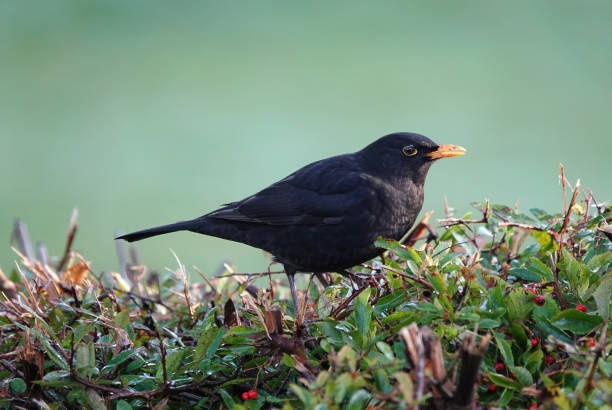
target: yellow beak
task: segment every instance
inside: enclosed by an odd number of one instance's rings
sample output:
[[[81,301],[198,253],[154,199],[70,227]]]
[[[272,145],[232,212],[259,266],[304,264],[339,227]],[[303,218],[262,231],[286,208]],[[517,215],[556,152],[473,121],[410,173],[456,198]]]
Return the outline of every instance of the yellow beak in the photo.
[[[463,155],[466,151],[462,146],[448,144],[444,144],[439,146],[437,150],[425,155],[433,160],[443,158],[459,156]]]

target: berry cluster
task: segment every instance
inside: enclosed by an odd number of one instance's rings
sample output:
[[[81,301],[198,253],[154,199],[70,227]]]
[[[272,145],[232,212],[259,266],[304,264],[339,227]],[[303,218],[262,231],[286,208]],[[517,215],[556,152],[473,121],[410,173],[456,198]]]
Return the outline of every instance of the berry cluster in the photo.
[[[256,400],[258,396],[257,392],[255,390],[251,389],[251,390],[242,393],[242,399],[245,401],[250,400],[248,399]]]

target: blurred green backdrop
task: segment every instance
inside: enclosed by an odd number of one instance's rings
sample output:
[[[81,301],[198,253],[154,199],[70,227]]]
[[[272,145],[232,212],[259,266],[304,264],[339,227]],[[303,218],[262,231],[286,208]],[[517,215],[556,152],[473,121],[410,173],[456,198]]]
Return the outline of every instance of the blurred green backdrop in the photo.
[[[572,181],[579,177],[601,200],[612,199],[610,176],[612,80],[612,1],[462,1],[412,2],[310,1],[306,2],[188,1],[0,1],[0,6],[0,236],[7,246],[15,218],[26,220],[33,240],[44,240],[52,254],[61,254],[72,206],[80,208],[80,228],[75,244],[98,271],[119,269],[112,238],[116,229],[130,231],[204,214],[222,203],[248,196],[312,160],[359,149],[379,136],[399,130],[425,133],[437,142],[460,144],[468,149],[468,156],[436,163],[429,175],[424,209],[435,209],[440,218],[444,194],[457,209],[468,210],[469,202],[489,197],[491,201],[560,210],[562,202],[557,176],[560,161]],[[208,274],[228,258],[242,271],[260,271],[268,266],[261,252],[248,246],[181,232],[138,243],[144,262],[153,267],[176,266],[169,249],[173,248],[188,267],[195,263]],[[0,248],[0,266],[9,271],[14,256],[6,245]]]

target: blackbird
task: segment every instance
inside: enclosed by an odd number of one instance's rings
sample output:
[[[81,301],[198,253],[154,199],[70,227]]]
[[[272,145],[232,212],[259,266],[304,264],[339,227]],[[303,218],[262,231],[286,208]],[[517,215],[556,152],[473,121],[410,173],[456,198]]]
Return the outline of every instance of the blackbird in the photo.
[[[383,136],[357,152],[332,157],[311,163],[257,193],[239,201],[229,203],[214,211],[197,218],[143,230],[117,237],[131,242],[162,234],[184,230],[244,243],[264,250],[273,255],[275,260],[283,264],[289,281],[294,307],[298,307],[294,278],[295,272],[340,272],[380,255],[384,251],[373,244],[379,236],[398,240],[410,229],[422,207],[425,178],[432,163],[437,159],[462,155],[466,149],[455,145],[439,145],[425,136],[414,133],[399,132]]]

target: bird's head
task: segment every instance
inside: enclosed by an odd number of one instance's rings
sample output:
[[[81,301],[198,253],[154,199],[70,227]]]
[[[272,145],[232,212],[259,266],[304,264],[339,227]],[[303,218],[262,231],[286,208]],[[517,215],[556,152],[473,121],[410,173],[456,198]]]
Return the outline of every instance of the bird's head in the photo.
[[[393,179],[403,179],[408,178],[416,184],[423,184],[430,166],[437,159],[459,156],[465,154],[465,149],[456,145],[445,144],[441,145],[420,134],[403,132],[399,132],[384,136],[373,142],[358,153],[369,169],[373,174]]]

